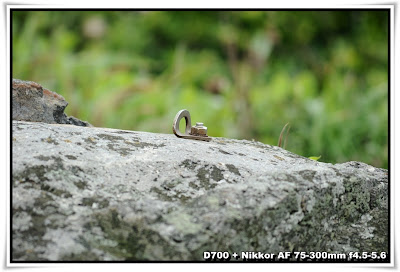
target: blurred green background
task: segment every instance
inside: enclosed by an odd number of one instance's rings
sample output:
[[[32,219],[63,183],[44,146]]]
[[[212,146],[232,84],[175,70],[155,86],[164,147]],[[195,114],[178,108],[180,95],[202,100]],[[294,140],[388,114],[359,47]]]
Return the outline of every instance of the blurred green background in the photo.
[[[172,121],[179,110],[185,108],[191,112],[192,122],[203,121],[208,128],[208,135],[261,141],[276,146],[283,126],[289,121],[291,127],[285,149],[307,157],[321,155],[320,161],[335,163],[356,160],[384,168],[388,166],[388,10],[283,11],[63,11],[12,11],[12,78],[34,81],[64,96],[69,103],[65,113],[90,122],[95,126],[164,133],[172,133]]]

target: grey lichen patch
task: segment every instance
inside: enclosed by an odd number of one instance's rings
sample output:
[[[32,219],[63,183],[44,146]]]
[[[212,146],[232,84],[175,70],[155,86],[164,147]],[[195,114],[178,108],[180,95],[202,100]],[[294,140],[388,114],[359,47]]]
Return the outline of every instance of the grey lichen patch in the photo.
[[[72,197],[72,194],[65,190],[59,189],[55,187],[52,186],[52,184],[42,184],[41,186],[41,190],[47,192],[48,192],[54,195],[65,198],[69,198]]]
[[[194,160],[190,159],[186,159],[179,165],[182,167],[186,168],[190,170],[194,170],[198,165],[198,162]]]
[[[116,210],[110,209],[107,213],[96,214],[96,219],[105,237],[110,243],[101,245],[99,249],[108,252],[118,259],[137,261],[150,260],[179,260],[183,258],[187,258],[187,254],[172,246],[173,242],[156,231],[148,227],[148,223],[145,218],[130,221],[129,223],[120,218]],[[98,247],[93,244],[92,246]]]
[[[144,142],[137,142],[133,143],[133,147],[134,146],[142,148],[151,147],[156,148],[160,148],[165,146],[165,144],[156,144]]]
[[[88,136],[90,137],[83,138],[84,143],[77,142],[77,145],[83,145],[86,150],[89,151],[94,150],[92,149],[96,148],[97,141],[96,140],[94,137]]]
[[[303,206],[304,204],[300,202],[303,218],[288,233],[284,241],[281,242],[281,245],[286,247],[290,244],[292,244],[294,250],[299,251],[305,250],[311,246],[315,247],[315,251],[325,251],[330,252],[333,250],[327,242],[337,238],[340,233],[338,230],[336,220],[332,221],[333,225],[329,226],[329,232],[326,225],[323,224],[324,218],[335,218],[335,212],[330,208],[332,205],[332,198],[328,189],[325,189],[316,194],[308,196],[314,203],[312,208],[312,212],[305,212],[306,207]],[[292,204],[294,207],[294,199]]]
[[[107,134],[97,134],[97,138],[98,137],[102,139],[107,140],[112,142],[121,141],[125,140],[126,139],[120,136],[116,136]]]
[[[218,148],[218,151],[223,154],[227,155],[231,155],[233,154],[226,151],[225,151],[222,149]]]
[[[103,140],[107,141],[112,144],[117,144],[121,145],[125,144],[133,146],[140,146],[140,139],[137,137],[131,137],[133,136],[126,137],[118,136],[102,133],[98,134],[97,133],[97,137]],[[137,133],[125,131],[116,131],[118,132],[112,131],[111,133],[118,134],[127,135],[131,134],[134,135]]]
[[[28,207],[27,210],[35,210],[35,213],[39,213],[41,214],[40,210],[42,210],[49,206],[55,207],[58,206],[58,205],[54,203],[54,200],[58,198],[54,195],[48,192],[43,191],[39,196],[34,199],[34,206],[32,207]]]
[[[279,173],[278,173],[274,175],[275,180],[280,181],[291,182],[296,183],[297,179],[293,174]]]
[[[14,240],[14,243],[21,246],[29,241],[30,246],[24,249],[18,247],[13,253],[14,259],[35,260],[44,260],[40,255],[43,251],[47,242],[42,239],[42,238],[46,233],[48,227],[53,227],[49,224],[47,219],[49,215],[48,213],[52,213],[56,210],[56,206],[54,203],[54,199],[48,193],[42,192],[34,201],[34,205],[25,207],[24,209],[18,208],[13,208],[12,214],[13,218],[13,224],[12,228]]]
[[[48,172],[49,168],[48,166],[40,165],[36,165],[25,169],[23,171],[15,173],[14,171],[13,176],[13,182],[19,181],[17,182],[21,183],[38,183],[39,181],[48,180],[48,178],[44,175]]]
[[[360,215],[367,213],[370,209],[369,205],[370,201],[370,193],[368,189],[359,178],[353,176],[349,178],[344,180],[343,184],[345,189],[345,193],[340,197],[341,205],[342,209],[341,210],[340,217],[342,217],[352,221],[360,217]]]
[[[214,188],[217,184],[216,182],[221,180],[224,178],[222,172],[218,167],[214,166],[206,166],[199,168],[197,171],[197,175],[196,175],[200,183],[202,188],[209,189],[210,189]]]
[[[43,161],[47,161],[53,158],[51,156],[47,156],[39,155],[40,156],[35,156],[33,157]]]
[[[50,143],[56,145],[60,144],[54,139],[50,137],[48,137],[44,139],[42,137],[41,141],[43,142]]]
[[[237,167],[236,167],[232,164],[226,164],[226,166],[230,172],[231,172],[239,176],[241,176],[241,175]]]
[[[128,140],[124,140],[124,144],[133,145],[134,145],[134,142]],[[137,142],[136,141],[136,143],[137,143]]]
[[[171,189],[175,188],[181,184],[182,184],[183,181],[179,179],[174,179],[176,180],[171,180],[165,181],[162,185],[163,189],[167,190],[171,190]]]
[[[127,148],[120,147],[116,145],[112,144],[107,144],[107,146],[109,149],[110,150],[118,152],[120,155],[125,156],[129,155],[132,151],[131,149]]]
[[[75,183],[74,181],[74,185],[79,189],[82,190],[86,188],[88,188],[88,183],[85,181],[76,181]]]
[[[92,208],[97,208],[101,209],[109,206],[109,201],[106,199],[102,199],[91,197],[86,197],[82,199],[82,205],[91,207]]]
[[[28,187],[39,189],[44,192],[50,193],[52,195],[59,197],[68,198],[72,197],[72,193],[70,192],[68,188],[63,188],[62,182],[59,185],[58,181],[62,179],[74,181],[73,180],[79,179],[77,176],[82,173],[82,169],[76,166],[71,166],[65,167],[64,162],[60,157],[50,156],[47,158],[38,158],[39,160],[48,161],[52,161],[52,163],[45,165],[35,165],[30,167],[25,168],[22,172],[17,172],[13,174],[13,179],[14,185],[17,181],[20,184],[27,184],[24,186],[30,186]],[[79,181],[75,181],[74,184],[79,188],[83,188],[86,186],[84,182]]]
[[[40,256],[47,243],[41,239],[45,234],[47,228],[44,223],[46,217],[42,215],[36,214],[30,211],[28,211],[31,217],[30,221],[25,226],[24,222],[18,221],[17,218],[26,218],[26,213],[21,215],[18,211],[13,210],[13,220],[12,233],[14,249],[12,255],[14,260],[27,260],[38,261],[46,259]],[[23,226],[29,227],[21,231],[19,228]]]
[[[152,187],[154,188],[151,188],[150,192],[155,193],[158,199],[165,201],[171,202],[175,200],[173,196],[169,195],[168,194],[165,190],[156,187]]]
[[[292,225],[295,217],[297,219],[296,210],[297,204],[296,197],[293,195],[287,197],[278,202],[272,210],[262,206],[262,197],[252,196],[255,198],[248,198],[252,194],[251,190],[246,192],[229,197],[227,201],[232,201],[237,198],[236,206],[228,203],[223,211],[227,219],[216,219],[223,221],[218,223],[224,223],[221,227],[225,236],[224,242],[216,246],[220,250],[257,251],[263,248],[268,248],[268,252],[275,253],[282,251],[285,247],[279,245],[280,240],[275,237],[282,237],[281,235],[285,234]],[[259,207],[255,217],[241,214],[239,207],[248,207],[256,205]],[[218,235],[216,232],[214,238],[217,239]],[[210,231],[214,230],[211,227]],[[227,226],[230,226],[228,230]]]
[[[360,186],[360,180],[350,178],[344,181],[346,190],[338,196],[340,200],[338,202],[334,199],[338,193],[336,186],[331,185],[323,189],[315,188],[313,194],[307,196],[308,202],[312,199],[312,212],[304,212],[305,210],[309,211],[307,203],[300,203],[305,216],[303,220],[299,222],[298,228],[293,230],[290,235],[292,241],[297,241],[296,250],[303,250],[313,245],[317,251],[324,251],[331,252],[336,245],[333,241],[343,245],[344,248],[351,248],[350,243],[355,248],[362,248],[359,239],[372,239],[375,228],[372,223],[367,223],[369,217],[368,213],[370,210],[367,203],[370,199],[366,189]],[[381,243],[376,243],[372,245],[371,241],[364,243],[364,249],[368,248],[374,250],[387,248],[387,240],[383,239]],[[382,233],[387,233],[387,227],[383,227]],[[357,229],[361,221],[363,230]],[[359,238],[350,240],[345,237],[357,237]],[[347,228],[347,224],[352,224],[352,228]],[[307,229],[300,228],[307,225]],[[381,227],[388,225],[380,224]],[[320,224],[325,221],[326,223]]]
[[[218,167],[214,166],[212,168],[211,174],[211,178],[216,181],[219,181],[223,179],[224,177],[221,170]]]
[[[132,146],[134,149],[141,148],[145,148],[150,147],[155,148],[159,148],[164,146],[164,144],[155,144],[143,142],[137,142],[139,141],[133,142],[125,140],[124,139],[123,143],[119,143],[115,142],[107,144],[108,149],[114,151],[118,152],[121,156],[126,156],[133,153],[134,150],[131,148]],[[131,146],[128,149],[128,147],[125,146]],[[116,136],[111,136],[114,137]],[[121,137],[116,137],[119,138]]]
[[[372,233],[373,237],[364,241],[368,245],[364,247],[372,249],[376,249],[380,251],[385,251],[389,246],[389,218],[379,211],[382,211],[377,208],[371,210],[370,215],[373,218],[363,225],[367,228],[369,227],[373,227]]]
[[[375,229],[375,227],[369,226],[368,222],[372,219],[372,217],[369,213],[362,215],[360,221],[359,220],[360,224],[359,225],[361,233],[360,232],[361,238],[362,239],[368,239],[373,238],[374,234],[373,233]]]
[[[301,176],[302,178],[308,180],[306,181],[312,182],[316,174],[316,171],[310,170],[303,170],[298,172]]]
[[[185,258],[187,254],[185,254],[178,249],[180,248],[173,247],[171,242],[167,240],[156,231],[152,230],[148,228],[144,228],[140,225],[136,226],[133,226],[130,231],[127,238],[120,242],[121,248],[125,249],[127,255],[126,260],[181,260]],[[154,246],[148,246],[150,245],[156,245]]]
[[[197,222],[196,224],[195,220],[192,215],[178,211],[168,214],[165,221],[171,225],[182,234],[184,235],[197,233],[202,230],[202,225]]]
[[[91,250],[84,250],[78,253],[74,253],[62,254],[60,258],[60,261],[84,261],[95,261],[104,260],[105,255],[103,258],[98,258],[100,257],[91,251]],[[92,249],[85,243],[85,240],[82,240],[83,246],[87,249],[88,246],[90,248],[88,249]],[[85,246],[86,244],[86,248]]]
[[[388,201],[387,196],[384,192],[384,191],[387,187],[387,185],[385,181],[381,180],[379,180],[379,185],[371,188],[370,199],[370,208],[373,209],[385,209],[389,208],[387,207]]]
[[[193,184],[188,186],[185,184],[183,180],[179,179],[174,179],[172,180],[168,180],[162,183],[161,187],[160,188],[156,187],[152,187],[150,191],[156,194],[158,198],[163,200],[165,201],[172,202],[177,201],[181,203],[184,203],[191,200],[192,198],[191,191],[193,191],[189,188],[198,188],[197,186],[193,186]]]
[[[16,212],[14,217],[13,215],[13,229],[17,231],[25,231],[29,229],[33,225],[31,221],[32,218],[27,212],[23,211],[21,212]]]
[[[88,137],[84,139],[85,143],[86,143],[90,145],[92,145],[96,144],[96,139],[93,137]]]
[[[283,161],[284,159],[283,158],[276,155],[272,155],[277,159]]]
[[[270,230],[275,229],[273,228],[277,227],[277,222],[281,222],[285,221],[293,214],[299,210],[299,202],[296,194],[292,191],[291,193],[287,194],[285,198],[273,209],[269,210],[265,215],[268,219],[266,225]],[[282,229],[276,229],[274,235],[276,235],[279,233],[286,232]]]

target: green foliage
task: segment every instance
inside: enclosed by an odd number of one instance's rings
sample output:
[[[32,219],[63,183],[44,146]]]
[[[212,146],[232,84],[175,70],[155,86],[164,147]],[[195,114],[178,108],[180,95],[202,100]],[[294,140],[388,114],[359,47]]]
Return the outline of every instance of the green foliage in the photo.
[[[388,11],[366,10],[362,11],[339,10],[335,11],[153,11],[149,12],[127,11],[12,11],[12,74],[14,78],[35,81],[63,95],[70,104],[67,108],[67,114],[86,120],[97,126],[165,133],[171,133],[172,120],[178,111],[185,108],[190,111],[194,122],[202,120],[208,128],[210,136],[255,139],[268,144],[276,144],[284,124],[291,122],[291,132],[286,149],[302,155],[323,154],[324,161],[335,163],[356,159],[386,169],[388,162]]]
[[[321,157],[321,154],[320,156],[316,157],[318,156],[312,156],[308,158],[314,160],[318,161]]]

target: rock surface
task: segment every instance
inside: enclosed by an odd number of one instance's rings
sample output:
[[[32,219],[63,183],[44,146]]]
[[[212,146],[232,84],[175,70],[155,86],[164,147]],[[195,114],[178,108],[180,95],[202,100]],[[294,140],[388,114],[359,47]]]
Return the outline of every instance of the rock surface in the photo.
[[[80,126],[92,126],[88,122],[82,121],[74,117],[68,117],[64,112],[64,111],[68,104],[62,96],[43,87],[37,83],[30,81],[24,81],[17,79],[13,79],[12,84],[12,119],[15,120],[50,123],[69,124]]]
[[[170,134],[159,134],[111,129],[13,121],[12,148],[12,260],[203,260],[203,251],[226,251],[230,252],[255,251],[275,254],[282,251],[320,251],[346,253],[351,251],[368,252],[388,252],[388,171],[357,162],[351,162],[335,165],[311,160],[274,146],[251,141],[215,138],[210,142],[182,139]]]

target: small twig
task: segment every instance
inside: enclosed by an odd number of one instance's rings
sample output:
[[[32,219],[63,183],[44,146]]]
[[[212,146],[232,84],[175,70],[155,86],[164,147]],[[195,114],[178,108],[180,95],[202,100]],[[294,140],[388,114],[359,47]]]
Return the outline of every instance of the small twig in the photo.
[[[290,125],[289,125],[287,130],[285,138],[284,143],[283,149],[286,149],[287,138],[290,130]],[[288,122],[287,124],[289,124]]]
[[[289,124],[290,123],[286,123],[282,130],[281,131],[278,143],[278,147],[281,147],[282,142],[283,134],[286,128]],[[286,134],[285,141],[285,147],[286,145],[287,135],[290,128],[290,126]]]

